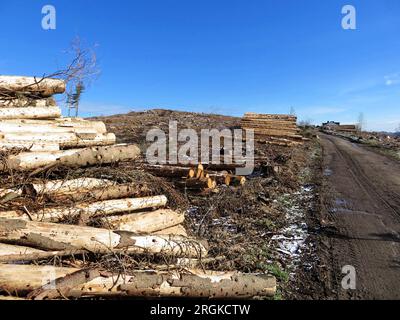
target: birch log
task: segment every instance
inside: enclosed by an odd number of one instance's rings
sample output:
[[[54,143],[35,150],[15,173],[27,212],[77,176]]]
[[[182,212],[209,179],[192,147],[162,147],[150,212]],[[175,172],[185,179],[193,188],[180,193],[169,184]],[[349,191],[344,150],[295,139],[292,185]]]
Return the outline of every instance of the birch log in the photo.
[[[28,184],[25,186],[26,192],[30,194],[35,196],[43,194],[46,195],[62,195],[67,193],[84,192],[101,187],[103,188],[114,185],[114,182],[104,179],[88,178],[84,177],[86,178],[81,178],[69,180],[53,180]]]
[[[49,97],[55,94],[60,94],[65,92],[66,86],[65,82],[61,80],[48,78],[36,77],[12,76],[4,76],[0,75],[0,92],[11,93],[17,92],[26,93],[31,93],[35,95],[39,95],[43,97]]]
[[[44,251],[33,248],[22,246],[11,245],[2,243],[0,243],[0,256],[13,255],[20,255],[36,253],[40,253],[44,252]]]
[[[178,297],[224,299],[239,299],[259,297],[272,297],[276,292],[276,279],[272,276],[261,274],[245,274],[237,272],[220,272],[186,269],[181,271],[158,272],[154,271],[138,271],[128,275],[100,276],[86,283],[77,285],[62,292],[64,296],[72,298],[87,297],[163,297],[167,298]],[[2,264],[0,268],[0,290],[14,295],[23,296],[49,283],[56,283],[56,279],[61,279],[79,271],[79,269],[47,266],[25,265],[10,265]]]
[[[46,119],[57,118],[61,116],[61,112],[60,108],[56,107],[26,107],[24,108],[0,108],[0,119]]]
[[[0,125],[1,131],[6,132],[50,132],[78,132],[86,130],[90,130],[99,133],[106,133],[107,131],[105,124],[101,121],[90,121],[79,118],[55,118],[57,119],[47,120],[19,119],[0,120]]]
[[[87,250],[96,253],[109,253],[114,249],[125,249],[127,254],[162,254],[180,257],[203,257],[207,255],[207,250],[205,244],[197,240],[183,237],[173,236],[150,235],[140,236],[134,233],[125,231],[117,231],[113,232],[106,229],[60,224],[38,222],[15,219],[6,219],[0,218],[0,241],[14,244],[31,246],[39,249],[48,250]]]
[[[0,212],[0,217],[28,220],[33,219],[34,221],[49,222],[59,222],[64,220],[78,217],[82,215],[89,218],[104,215],[109,215],[143,209],[157,207],[165,206],[167,202],[167,197],[163,196],[158,196],[139,198],[133,198],[109,200],[91,203],[87,203],[77,204],[71,207],[66,207],[46,208],[33,213],[27,214],[23,212],[14,211]]]
[[[16,142],[5,141],[0,138],[0,151],[5,152],[13,150],[14,151],[19,151],[44,152],[60,151],[60,146],[58,143],[54,142],[24,142],[20,141]]]
[[[183,223],[185,218],[183,214],[167,209],[161,209],[156,211],[144,212],[140,212],[119,216],[104,217],[99,220],[103,223],[111,228],[111,229],[116,230],[128,231],[136,233],[150,233],[158,231],[181,224]]]
[[[116,199],[138,197],[148,196],[152,194],[152,190],[146,185],[134,184],[124,184],[122,185],[117,185],[105,186],[100,188],[90,189],[82,189],[77,192],[74,191],[70,192],[60,192],[48,194],[47,193],[48,197],[54,201],[69,201],[80,202],[92,200],[93,201],[103,201],[105,200]]]
[[[135,160],[140,154],[140,149],[135,145],[114,145],[116,146],[96,147],[80,149],[75,149],[51,152],[33,152],[21,153],[17,155],[8,156],[3,163],[0,163],[0,171],[11,169],[19,171],[24,171],[37,169],[49,165],[55,165],[57,164],[72,167],[83,167],[93,165],[109,164],[124,161]]]
[[[19,97],[21,98],[7,99],[1,99],[0,97],[0,108],[11,107],[38,107],[57,106],[56,102],[54,98],[41,99],[37,99],[27,98]]]
[[[0,132],[0,146],[4,144],[12,145],[13,144],[44,144],[48,143],[53,144],[59,144],[60,147],[69,148],[85,147],[105,145],[111,145],[115,144],[116,140],[115,134],[111,133],[103,134],[99,134],[95,132],[82,132],[78,133],[70,132],[61,132],[59,133],[55,132],[37,133],[33,132],[9,133],[4,133]]]

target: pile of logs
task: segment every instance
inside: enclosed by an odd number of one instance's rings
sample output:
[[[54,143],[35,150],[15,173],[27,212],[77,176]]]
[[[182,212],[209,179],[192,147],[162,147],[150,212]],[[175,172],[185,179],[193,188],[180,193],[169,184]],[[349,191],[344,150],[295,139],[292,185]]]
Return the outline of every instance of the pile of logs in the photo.
[[[42,180],[33,178],[22,186],[0,189],[0,201],[28,197],[40,204],[45,198],[45,206],[29,210],[23,204],[18,208],[0,211],[0,298],[49,299],[58,299],[88,297],[185,297],[204,298],[251,298],[257,296],[274,296],[276,289],[275,277],[261,274],[244,274],[237,272],[216,272],[205,269],[205,264],[215,258],[208,258],[208,246],[206,241],[189,236],[184,226],[185,213],[168,208],[168,199],[163,195],[143,196],[140,187],[134,183],[121,184],[111,180],[87,177],[75,179],[55,180]],[[105,123],[80,119],[61,118],[60,111],[51,95],[65,91],[65,84],[58,80],[0,76],[0,149],[5,155],[0,167],[3,176],[14,171],[40,171],[58,165],[74,168],[133,160],[140,156],[140,149],[135,145],[115,145],[115,135],[106,132]],[[231,177],[227,172],[206,170],[200,165],[194,168],[148,166],[150,172],[157,174],[184,178],[185,185],[197,188],[215,188],[218,183],[231,184],[234,179],[244,184],[242,177]],[[98,267],[97,260],[92,264],[84,264],[88,255],[99,257],[110,256],[117,261],[120,256],[146,257],[156,263],[147,268],[116,274]],[[156,265],[160,261],[174,261],[174,265]],[[58,267],[54,266],[54,258],[65,263]]]
[[[356,125],[339,125],[335,127],[335,130],[339,132],[352,133],[356,133],[360,130],[358,130]]]
[[[152,165],[143,163],[142,168],[156,176],[160,177],[171,178],[176,181],[176,184],[181,187],[189,190],[200,191],[210,191],[214,190],[219,186],[225,185],[226,186],[235,186],[244,185],[247,179],[243,176],[238,176],[232,173],[237,166],[234,164],[222,164],[218,165],[206,164],[190,165],[192,164],[166,165]]]
[[[299,134],[299,130],[297,126],[297,117],[290,115],[260,114],[252,113],[246,113],[240,122],[243,130],[254,130],[254,136],[257,141],[269,144],[283,146],[291,146],[303,144],[303,137]]]

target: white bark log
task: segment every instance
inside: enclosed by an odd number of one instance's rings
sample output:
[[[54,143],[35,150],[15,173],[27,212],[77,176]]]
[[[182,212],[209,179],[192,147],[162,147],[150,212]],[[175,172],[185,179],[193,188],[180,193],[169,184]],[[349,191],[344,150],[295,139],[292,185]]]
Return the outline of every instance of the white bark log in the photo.
[[[4,108],[5,107],[9,108],[24,107],[39,107],[56,106],[57,104],[54,98],[40,99],[24,98],[4,99],[0,98],[0,108]]]
[[[48,97],[54,94],[60,94],[65,92],[66,86],[65,82],[61,80],[57,79],[49,79],[51,78],[44,79],[41,77],[37,77],[11,76],[0,76],[0,92],[12,93],[15,92],[24,92],[31,93],[35,95],[39,95],[43,97]]]
[[[124,161],[135,160],[140,154],[140,149],[135,145],[114,145],[116,146],[96,147],[80,149],[75,149],[51,152],[28,152],[9,156],[5,159],[5,163],[0,163],[0,171],[11,169],[19,171],[34,170],[45,166],[58,164],[73,167],[83,167],[93,165],[109,164]]]
[[[21,141],[15,142],[5,141],[0,139],[0,151],[5,152],[12,150],[28,151],[33,152],[46,152],[59,151],[61,146],[57,143],[47,142],[42,143],[40,142],[25,142]]]
[[[71,192],[85,192],[85,191],[97,188],[102,187],[112,186],[115,182],[110,181],[105,179],[87,178],[77,178],[79,179],[67,180],[56,180],[34,183],[27,185],[28,191],[34,191],[35,195],[45,194],[46,195],[59,195]]]
[[[1,131],[6,132],[27,132],[25,131],[34,132],[84,132],[90,130],[99,133],[106,133],[107,131],[105,123],[101,121],[92,121],[86,120],[79,118],[58,118],[50,120],[15,119],[7,120],[0,120],[0,125]]]
[[[27,107],[23,108],[0,108],[0,119],[44,119],[59,118],[61,115],[61,109],[58,107]]]
[[[11,255],[17,255],[30,254],[35,253],[44,252],[44,251],[33,248],[22,246],[11,245],[2,243],[0,243],[0,256]]]
[[[105,134],[99,134],[95,132],[69,133],[70,132],[60,133],[55,133],[51,132],[43,133],[0,133],[0,146],[4,145],[12,145],[13,143],[17,145],[22,144],[36,143],[37,144],[58,144],[62,147],[67,148],[86,147],[104,145],[111,145],[115,144],[116,140],[115,134],[111,133]]]
[[[153,235],[141,236],[126,231],[114,232],[104,229],[71,225],[27,221],[15,219],[6,219],[0,218],[0,241],[21,245],[26,245],[46,250],[87,250],[96,253],[108,253],[114,249],[125,249],[128,254],[142,254],[147,253],[152,254],[163,254],[181,257],[203,257],[207,255],[207,248],[201,243],[193,239],[175,236],[157,236]]]
[[[104,217],[100,219],[102,223],[109,227],[113,230],[117,230],[128,231],[136,233],[150,233],[158,231],[181,224],[183,223],[185,218],[184,215],[169,209],[161,209],[156,211],[144,212],[139,212],[120,216],[116,216]]]
[[[72,207],[66,207],[48,208],[35,212],[30,213],[30,218],[26,213],[13,211],[4,212],[0,212],[0,217],[29,220],[31,218],[36,221],[49,222],[59,222],[63,220],[85,215],[87,217],[94,217],[104,215],[109,215],[150,208],[165,206],[167,202],[167,198],[164,196],[153,196],[153,197],[121,199],[101,201],[99,202],[78,204]]]
[[[128,275],[100,276],[86,283],[77,285],[64,291],[63,295],[70,297],[115,297],[119,296],[140,297],[162,297],[221,298],[232,298],[237,299],[252,298],[258,296],[273,296],[276,292],[276,279],[272,276],[256,274],[245,274],[237,272],[218,272],[205,270],[185,269],[181,271],[172,271],[166,272],[158,271],[138,271]],[[50,283],[55,283],[56,280],[79,271],[79,269],[47,266],[23,265],[10,265],[2,264],[0,268],[0,290],[11,294],[23,296]]]

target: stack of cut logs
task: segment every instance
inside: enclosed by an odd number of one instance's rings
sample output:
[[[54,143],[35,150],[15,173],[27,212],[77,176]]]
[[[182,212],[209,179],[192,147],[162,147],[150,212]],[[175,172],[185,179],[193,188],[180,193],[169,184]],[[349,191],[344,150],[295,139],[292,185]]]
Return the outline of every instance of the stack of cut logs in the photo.
[[[252,113],[246,113],[241,121],[242,129],[254,130],[254,136],[256,141],[269,144],[283,146],[289,146],[298,145],[303,143],[303,137],[299,134],[299,130],[297,126],[297,117],[290,115],[260,114]]]
[[[176,165],[156,165],[142,164],[142,166],[146,171],[151,172],[154,176],[177,179],[177,185],[183,188],[196,191],[211,191],[222,185],[229,186],[233,186],[244,185],[246,181],[246,177],[234,175],[233,172],[236,169],[237,165],[233,164],[230,165],[226,164],[214,165],[210,164],[186,165],[182,164]]]
[[[355,125],[337,125],[339,126],[335,127],[335,130],[339,132],[351,133],[355,133],[360,130],[357,130],[357,126]]]
[[[184,213],[167,209],[167,198],[163,195],[144,197],[139,186],[133,183],[119,184],[110,180],[86,177],[70,180],[45,180],[33,179],[23,185],[0,190],[0,201],[3,205],[0,214],[0,298],[55,299],[90,297],[187,297],[210,298],[250,298],[256,296],[271,296],[275,294],[276,282],[274,277],[257,274],[244,274],[237,272],[217,272],[204,270],[204,265],[213,258],[207,258],[207,243],[188,236],[183,224]],[[32,173],[59,165],[74,168],[133,160],[140,156],[140,149],[134,145],[114,145],[115,135],[106,132],[104,123],[75,119],[61,118],[59,109],[55,105],[51,95],[64,92],[65,84],[59,80],[0,76],[0,144],[4,160],[0,165],[3,177],[13,171],[28,171]],[[86,267],[84,259],[88,254],[98,256],[110,255],[115,263],[121,255],[146,256],[152,261],[152,257],[168,257],[174,264],[163,265],[151,264],[148,269],[116,274],[98,267]],[[19,209],[5,210],[5,203],[11,199],[20,199],[22,204],[24,197],[36,199],[46,199],[46,206],[31,211],[21,204]],[[48,265],[44,264],[56,257],[72,267]],[[203,171],[198,179],[209,178]],[[198,176],[200,168],[192,173]]]

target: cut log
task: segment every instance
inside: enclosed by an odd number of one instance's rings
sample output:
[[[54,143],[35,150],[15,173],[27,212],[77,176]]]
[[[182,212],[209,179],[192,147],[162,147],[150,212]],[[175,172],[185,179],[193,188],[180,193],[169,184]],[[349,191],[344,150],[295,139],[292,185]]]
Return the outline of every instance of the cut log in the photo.
[[[46,119],[57,118],[61,116],[61,112],[60,108],[56,107],[27,107],[25,108],[0,108],[0,119]]]
[[[38,152],[46,152],[59,151],[61,146],[57,143],[47,142],[42,143],[40,142],[25,142],[19,141],[15,142],[5,141],[0,138],[0,151],[5,152],[13,150],[14,151],[22,151],[27,152],[25,151]]]
[[[6,219],[0,218],[0,241],[13,244],[26,245],[45,250],[87,250],[96,253],[108,253],[114,249],[125,249],[128,254],[162,254],[180,257],[201,257],[207,255],[207,250],[203,243],[193,239],[175,236],[160,236],[152,235],[140,236],[131,232],[125,231],[114,232],[104,229],[71,225],[37,222],[20,220],[16,219]]]
[[[0,120],[0,125],[1,131],[6,132],[27,132],[25,131],[34,132],[78,132],[93,131],[99,133],[106,133],[107,131],[105,124],[101,121],[90,121],[79,118],[57,118],[50,120],[42,120],[22,119]]]
[[[28,252],[24,253],[24,252],[17,254],[16,253],[10,254],[0,255],[0,263],[21,262],[25,262],[34,261],[52,258],[57,257],[62,257],[79,255],[83,255],[89,253],[88,251],[84,250],[75,250],[53,251],[45,251],[29,248],[29,250],[35,250],[37,251]],[[29,247],[13,246],[16,247],[27,248]]]
[[[190,176],[190,178],[194,177],[195,173],[193,169],[185,167],[172,166],[162,165],[146,165],[144,166],[145,170],[150,172],[154,175],[160,177],[185,178]]]
[[[20,133],[0,133],[0,146],[4,143],[9,145],[16,144],[42,144],[48,143],[53,144],[58,144],[64,148],[68,148],[87,147],[105,145],[111,145],[115,144],[116,140],[115,134],[111,133],[103,134],[99,134],[95,132],[83,132],[79,133],[67,132],[55,133],[51,132],[43,133],[28,132]]]
[[[220,272],[191,269],[185,269],[181,272],[177,271],[138,271],[128,275],[100,276],[88,282],[63,291],[67,297],[75,298],[82,297],[159,297],[170,298],[177,297],[223,299],[241,299],[259,297],[272,297],[276,292],[276,279],[272,276],[261,274],[245,274],[237,272]],[[61,279],[69,275],[76,274],[80,269],[44,266],[26,265],[0,265],[0,290],[16,295],[23,296],[50,283],[57,283],[56,279]],[[47,288],[60,289],[56,286],[46,286]]]
[[[145,185],[129,184],[122,185],[116,185],[106,186],[101,188],[80,190],[77,192],[74,191],[68,192],[47,194],[49,198],[54,201],[69,201],[80,202],[92,200],[95,201],[101,201],[106,200],[127,198],[140,197],[147,196],[152,194],[152,190]]]
[[[117,230],[128,231],[136,233],[150,233],[158,231],[181,224],[183,223],[185,218],[183,214],[167,209],[161,209],[156,211],[144,212],[140,212],[119,216],[104,217],[99,220],[108,227],[113,230]]]
[[[105,179],[87,178],[77,178],[79,179],[67,180],[55,180],[28,184],[24,186],[26,193],[35,196],[43,194],[48,195],[60,195],[67,194],[71,192],[86,192],[95,188],[113,186],[114,182]]]
[[[28,220],[33,219],[34,221],[51,222],[59,222],[68,219],[76,218],[82,215],[88,218],[104,215],[109,215],[150,208],[165,206],[167,202],[167,198],[164,196],[152,196],[154,197],[133,198],[109,200],[91,203],[87,203],[77,204],[71,207],[66,207],[46,208],[30,214],[29,216],[22,212],[17,212],[13,211],[7,212],[0,212],[0,217]],[[14,212],[15,216],[11,216]]]
[[[38,77],[8,76],[0,76],[0,93],[12,94],[19,93],[30,93],[36,96],[49,97],[55,94],[60,94],[65,92],[66,86],[65,82],[58,79],[54,79]]]
[[[7,157],[5,163],[0,163],[0,171],[11,169],[19,171],[33,170],[50,165],[59,165],[73,167],[83,167],[93,165],[98,165],[115,163],[123,161],[135,160],[140,154],[140,149],[135,145],[114,145],[116,146],[96,147],[80,149],[75,149],[52,152],[30,152],[13,155]]]
[[[246,178],[244,176],[240,176],[230,175],[230,184],[233,185],[244,185],[246,182]]]
[[[195,178],[197,179],[204,178],[204,168],[202,164],[198,164],[195,174]]]
[[[0,260],[2,256],[12,255],[17,256],[21,255],[37,253],[43,253],[44,251],[33,248],[22,246],[11,245],[2,243],[0,243]]]
[[[219,172],[207,173],[207,177],[213,179],[218,184],[223,184],[229,186],[231,182],[231,177],[227,171],[221,171],[223,172]]]
[[[26,98],[20,97],[22,98],[5,99],[1,99],[0,97],[0,108],[11,107],[11,108],[20,107],[39,107],[56,106],[57,104],[54,98],[50,97],[51,98],[41,99]]]
[[[188,235],[186,230],[183,225],[178,225],[155,232],[152,233],[155,235],[175,235],[187,237]]]
[[[201,179],[191,178],[193,179],[186,179],[183,181],[179,181],[178,184],[183,187],[188,189],[197,190],[208,189],[212,189],[216,187],[216,183],[213,179],[209,178],[205,178]]]

